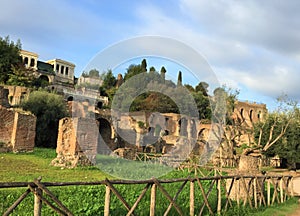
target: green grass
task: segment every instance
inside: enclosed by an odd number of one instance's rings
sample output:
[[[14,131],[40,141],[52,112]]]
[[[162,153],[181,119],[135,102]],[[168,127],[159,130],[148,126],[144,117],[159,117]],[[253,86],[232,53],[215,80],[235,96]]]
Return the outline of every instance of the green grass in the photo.
[[[93,167],[80,167],[71,169],[56,167],[50,165],[51,161],[56,157],[56,153],[54,149],[35,148],[34,152],[30,153],[0,153],[0,182],[32,181],[42,175],[42,181],[64,181],[62,182],[71,181],[97,181],[102,180],[109,176],[97,169]]]
[[[294,197],[281,204],[274,204],[274,205],[267,208],[265,207],[261,207],[257,209],[253,208],[251,208],[248,206],[244,208],[237,208],[239,207],[230,208],[227,212],[223,212],[222,215],[239,216],[239,215],[248,216],[287,216],[296,211],[297,207],[299,209],[298,198]]]
[[[63,169],[51,166],[50,163],[56,156],[55,149],[50,149],[36,148],[33,153],[21,153],[17,154],[9,153],[0,153],[0,182],[19,181],[31,181],[35,178],[42,176],[42,182],[51,181],[51,182],[84,181],[97,181],[106,178],[112,178],[95,167],[80,167],[72,169]],[[104,209],[105,185],[97,186],[79,186],[57,187],[48,187],[75,215],[103,215]],[[117,158],[112,158],[99,155],[97,164],[100,169],[107,165],[110,173],[128,175],[128,178],[133,178],[129,172],[134,168],[141,170],[142,176],[149,169],[153,168],[161,175],[161,167],[154,164],[150,164],[138,163]],[[223,212],[222,215],[271,215],[284,215],[291,212],[297,208],[297,199],[293,198],[283,204],[277,204],[269,208],[250,209],[249,207],[243,208],[230,208],[228,212]],[[23,188],[15,188],[11,189],[0,189],[0,215],[27,189]],[[133,205],[145,185],[114,185],[129,204]],[[12,215],[32,215],[33,209],[33,195],[31,193],[17,208]],[[178,197],[176,203],[178,203],[183,211],[184,215],[189,215],[189,185],[186,185]],[[111,215],[125,215],[126,211],[122,203],[112,194],[110,211]],[[150,193],[149,189],[136,210],[137,215],[149,215]],[[162,215],[169,203],[161,192],[157,190],[156,211],[156,215]],[[175,171],[173,170],[160,177],[161,179],[180,178],[186,177],[193,174],[187,171]],[[182,183],[172,183],[170,184],[163,184],[164,187],[173,198]],[[200,208],[199,204],[203,202],[200,189],[196,185],[195,190],[195,212],[199,212]],[[216,188],[214,187],[209,198],[209,202],[212,208],[216,209],[217,202]],[[42,211],[42,215],[56,215],[49,207],[43,206]],[[207,191],[211,181],[202,181],[205,191]],[[169,215],[178,215],[173,207]],[[207,207],[204,212],[204,215],[208,214]],[[202,170],[206,175],[209,171]],[[141,176],[136,176],[138,180]]]

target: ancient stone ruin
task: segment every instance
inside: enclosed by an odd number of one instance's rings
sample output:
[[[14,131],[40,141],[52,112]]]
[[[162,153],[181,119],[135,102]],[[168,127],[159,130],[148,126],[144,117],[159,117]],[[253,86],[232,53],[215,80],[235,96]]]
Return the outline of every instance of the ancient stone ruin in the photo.
[[[98,128],[94,119],[78,117],[74,118],[67,118],[60,119],[59,124],[59,130],[56,150],[57,156],[52,162],[53,166],[74,167],[80,165],[93,165],[96,161],[97,148],[98,138]]]
[[[0,151],[8,152],[9,151],[18,152],[29,151],[33,151],[35,142],[36,117],[29,113],[22,111],[17,111],[8,107],[10,107],[8,100],[8,90],[0,86],[0,120],[1,118],[0,125]]]

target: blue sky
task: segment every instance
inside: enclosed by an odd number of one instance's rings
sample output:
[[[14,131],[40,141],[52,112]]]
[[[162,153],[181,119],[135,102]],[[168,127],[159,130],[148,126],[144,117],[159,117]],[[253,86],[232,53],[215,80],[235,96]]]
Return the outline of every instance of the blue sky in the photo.
[[[21,1],[15,0],[0,0],[0,36],[9,35],[13,41],[20,38],[24,49],[38,53],[41,60],[60,58],[76,64],[76,76],[79,76],[92,59],[101,51],[112,45],[130,38],[148,35],[152,35],[170,38],[180,41],[193,48],[206,59],[220,83],[240,90],[240,99],[266,103],[271,110],[274,106],[275,98],[283,93],[287,94],[295,100],[300,101],[300,2],[296,0],[281,1],[277,0],[267,0],[237,1],[233,0],[223,1],[196,0],[136,1],[87,0],[83,1],[59,0],[25,0]],[[148,61],[148,66],[154,65],[158,70],[163,65],[167,65],[168,74],[176,78],[178,70],[183,70],[183,82],[193,84],[203,80],[190,78],[191,71],[163,59],[154,58]],[[116,73],[120,72],[138,59],[126,62],[114,69]],[[97,68],[102,71],[108,68]]]

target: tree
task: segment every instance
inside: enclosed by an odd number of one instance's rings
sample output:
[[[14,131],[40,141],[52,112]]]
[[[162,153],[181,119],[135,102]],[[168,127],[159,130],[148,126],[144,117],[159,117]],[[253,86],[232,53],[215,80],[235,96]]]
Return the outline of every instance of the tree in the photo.
[[[156,72],[156,70],[154,66],[151,66],[149,70],[149,72]]]
[[[26,67],[21,64],[20,64],[16,66],[12,65],[12,70],[8,75],[8,79],[6,83],[9,85],[31,87],[37,83],[37,80],[35,76],[34,77],[34,72],[33,70],[29,68],[24,68]]]
[[[49,93],[45,91],[33,91],[29,96],[28,100],[22,103],[21,106],[24,110],[30,111],[32,113],[37,117],[36,128],[36,135],[35,142],[36,146],[49,147],[53,148],[56,147],[58,131],[58,123],[61,118],[68,116],[68,112],[64,101],[62,96],[53,93]]]
[[[279,105],[278,108],[274,111],[270,113],[265,117],[264,121],[254,124],[254,130],[255,142],[256,146],[260,149],[262,153],[268,156],[273,156],[277,155],[281,157],[286,159],[290,167],[295,167],[295,163],[300,161],[300,141],[299,143],[300,135],[300,114],[299,108],[297,102],[288,99],[287,96],[282,96],[278,98]]]
[[[293,120],[298,109],[297,107],[297,103],[288,99],[287,96],[282,96],[277,99],[279,104],[278,109],[273,112],[268,114],[265,120],[254,125],[256,133],[257,140],[256,144],[258,147],[262,147],[262,151],[266,151],[272,146],[280,140],[285,134],[290,124]]]
[[[165,80],[165,73],[167,72],[164,66],[162,66],[160,72],[160,74],[163,80]]]
[[[182,86],[182,73],[180,70],[178,74],[177,86]]]
[[[97,69],[93,69],[89,71],[89,75],[87,76],[92,77],[99,78],[100,76],[99,71]]]
[[[143,72],[141,66],[142,65],[135,65],[134,64],[130,65],[127,69],[127,71],[124,76],[124,81],[125,81],[129,79],[134,76]]]
[[[0,83],[6,83],[9,77],[8,75],[13,71],[12,66],[17,66],[22,63],[21,57],[20,57],[19,53],[21,49],[21,44],[19,40],[16,44],[12,41],[10,41],[9,36],[8,36],[3,39],[4,38],[0,37]]]
[[[209,85],[205,82],[200,82],[195,88],[196,92],[200,92],[198,91],[203,92],[201,93],[205,96],[208,96],[208,89]]]
[[[116,81],[116,79],[114,75],[113,74],[111,69],[109,69],[105,74],[104,76],[103,74],[103,82],[102,87],[106,90],[110,89],[111,88],[115,87]]]
[[[141,63],[141,71],[143,72],[147,72],[147,64],[146,59],[143,59]]]

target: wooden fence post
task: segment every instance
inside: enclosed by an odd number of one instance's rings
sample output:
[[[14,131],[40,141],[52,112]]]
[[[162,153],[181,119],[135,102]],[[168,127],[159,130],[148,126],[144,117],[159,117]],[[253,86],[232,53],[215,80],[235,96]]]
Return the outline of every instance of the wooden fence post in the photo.
[[[190,216],[194,216],[195,215],[194,212],[194,200],[195,202],[194,197],[194,181],[190,181]]]
[[[269,207],[271,202],[271,198],[270,195],[271,197],[270,184],[270,179],[268,179],[267,182],[267,204]]]
[[[151,188],[150,208],[150,216],[154,216],[155,214],[155,208],[156,202],[155,204],[156,200],[156,186],[154,182]]]
[[[221,204],[222,200],[221,189],[221,178],[217,180],[217,189],[218,193],[217,208],[217,212],[220,213],[221,211]]]
[[[280,178],[280,202],[283,203],[284,201],[284,196],[283,192],[284,194],[283,189],[283,178],[284,177]]]
[[[106,185],[105,201],[104,212],[104,216],[109,216],[110,202],[110,194],[111,190],[110,190],[109,186]]]
[[[253,181],[253,187],[254,191],[253,189],[254,196],[254,200],[255,208],[259,207],[258,206],[257,203],[258,205],[257,200],[257,178],[254,178]]]
[[[41,201],[40,196],[42,196],[42,190],[39,188],[37,187],[33,190],[35,190],[34,199],[34,216],[41,216],[42,203],[42,199]]]

